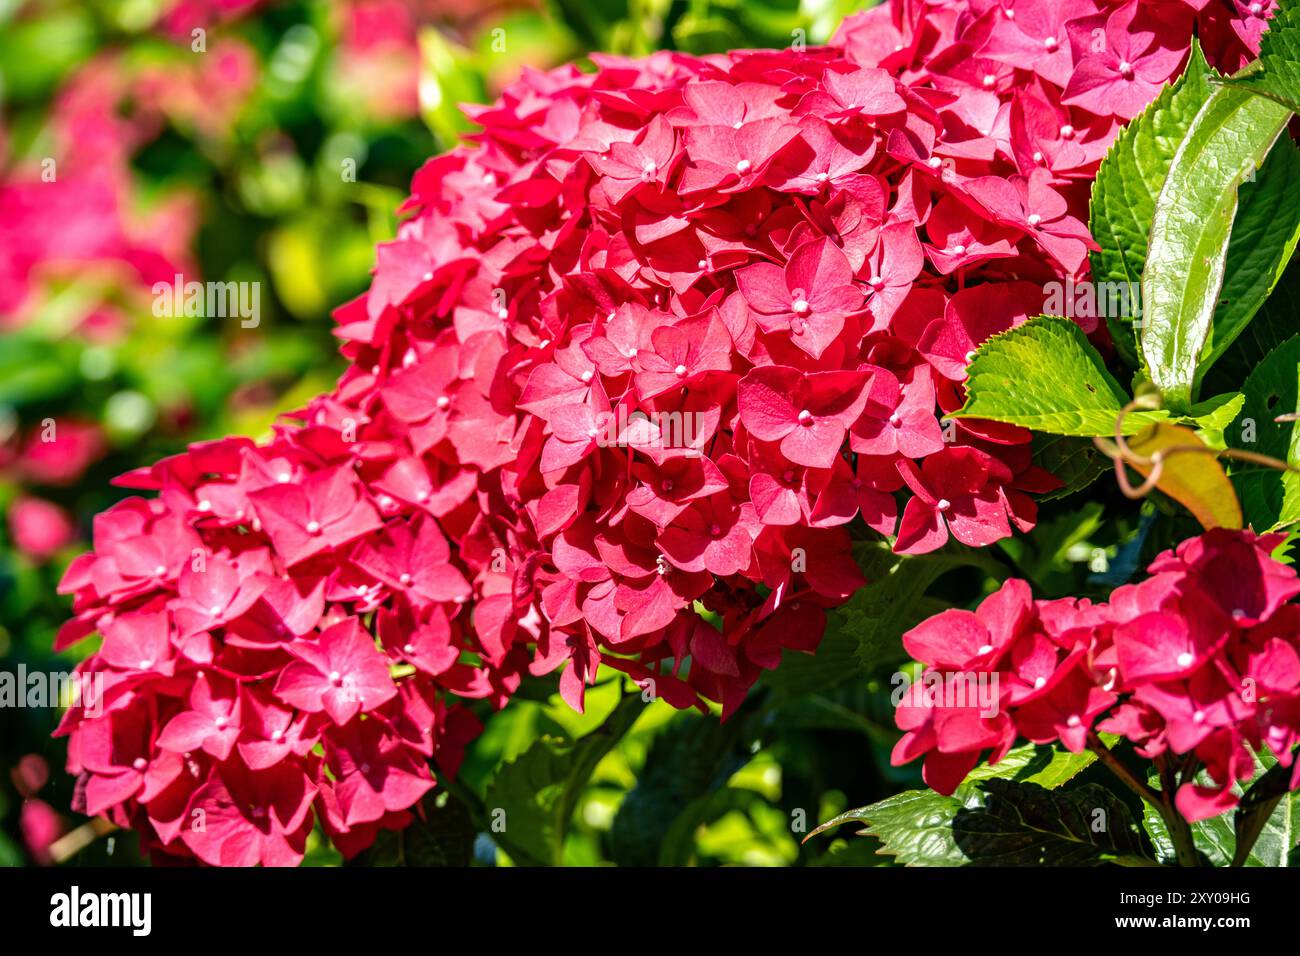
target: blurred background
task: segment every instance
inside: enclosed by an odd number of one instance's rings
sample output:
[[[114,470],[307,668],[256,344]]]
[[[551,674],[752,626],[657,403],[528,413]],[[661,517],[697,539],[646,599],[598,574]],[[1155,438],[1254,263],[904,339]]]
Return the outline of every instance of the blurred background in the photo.
[[[331,387],[341,368],[329,311],[366,288],[377,242],[391,238],[410,176],[427,157],[450,147],[471,128],[456,104],[489,101],[524,68],[579,62],[594,50],[636,55],[667,47],[698,53],[823,42],[860,2],[841,0],[352,0],[289,2],[247,0],[0,0],[0,607],[0,671],[68,670],[86,647],[55,655],[51,646],[70,605],[54,592],[68,561],[88,546],[93,516],[124,495],[109,479],[201,440],[227,434],[265,435],[276,415]],[[915,768],[888,768],[892,729],[887,687],[842,684],[845,668],[832,654],[780,673],[787,686],[765,687],[750,715],[727,724],[652,706],[584,784],[572,830],[545,853],[562,862],[828,863],[868,860],[868,840],[800,848],[799,835],[843,808],[914,783]],[[51,739],[57,707],[0,707],[0,865],[139,863],[130,835],[112,835],[70,812],[73,782],[63,771],[63,742]],[[489,721],[461,776],[465,795],[504,785],[494,772],[523,753],[534,763],[541,739],[578,742],[612,716],[620,695],[617,680],[593,690],[587,716],[572,714],[545,681]],[[260,320],[254,329],[233,318],[155,314],[152,286],[183,278],[259,283]],[[475,860],[494,863],[499,851],[478,841]],[[337,853],[321,848],[308,863],[337,863]],[[616,814],[635,789],[636,813]],[[810,677],[817,694],[791,692]]]

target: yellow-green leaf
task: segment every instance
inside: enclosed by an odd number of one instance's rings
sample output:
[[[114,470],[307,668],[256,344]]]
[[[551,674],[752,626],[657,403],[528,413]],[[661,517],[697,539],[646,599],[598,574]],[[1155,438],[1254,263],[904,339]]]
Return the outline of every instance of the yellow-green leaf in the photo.
[[[1186,507],[1206,529],[1218,527],[1237,529],[1242,528],[1242,511],[1234,489],[1221,464],[1195,432],[1184,427],[1162,423],[1152,427],[1127,443],[1134,453],[1148,460],[1159,451],[1181,446],[1199,446],[1206,449],[1205,453],[1189,452],[1173,454],[1165,459],[1156,488]],[[1154,465],[1131,466],[1145,477],[1149,477]]]

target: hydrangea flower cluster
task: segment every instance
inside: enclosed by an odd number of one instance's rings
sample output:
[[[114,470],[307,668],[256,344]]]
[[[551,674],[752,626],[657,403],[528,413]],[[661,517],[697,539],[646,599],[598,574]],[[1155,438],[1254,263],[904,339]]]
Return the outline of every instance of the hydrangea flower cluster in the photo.
[[[1271,751],[1281,765],[1291,767],[1300,733],[1300,605],[1291,602],[1300,592],[1300,577],[1270,554],[1286,537],[1216,529],[1156,557],[1145,580],[1115,589],[1107,603],[1094,604],[1085,599],[1032,600],[1028,583],[1012,578],[973,611],[948,609],[904,634],[904,647],[933,674],[997,675],[997,707],[986,709],[970,698],[942,695],[935,680],[913,683],[895,713],[898,726],[905,731],[892,756],[897,765],[924,755],[924,778],[932,788],[949,795],[986,752],[995,764],[1020,736],[1040,744],[1058,742],[1076,754],[1086,748],[1093,732],[1113,733],[1131,740],[1144,758],[1191,754],[1204,765],[1212,783],[1185,782],[1176,794],[1176,807],[1189,822],[1217,815],[1237,805],[1233,784],[1252,779],[1257,769],[1249,748]],[[1300,787],[1300,761],[1291,774],[1290,788]]]
[[[1030,463],[1028,431],[963,421],[945,435],[937,414],[959,407],[968,354],[984,339],[1041,311],[1044,283],[1086,270],[1088,180],[1117,131],[1180,67],[1193,31],[1247,17],[1232,3],[980,2],[895,3],[850,20],[833,46],[698,58],[666,52],[639,61],[597,56],[598,72],[528,73],[493,106],[473,109],[478,144],[430,160],[415,177],[398,240],[380,246],[371,290],[336,313],[350,370],[262,446],[237,438],[202,444],[123,481],[159,497],[129,499],[96,520],[94,551],[73,563],[62,586],[76,598],[60,647],[97,630],[105,640],[82,671],[104,677],[104,714],[69,710],[70,769],[83,775],[85,809],[140,828],[153,849],[217,864],[297,861],[314,817],[347,853],[401,822],[438,771],[452,773],[476,722],[454,696],[503,704],[525,675],[561,671],[560,692],[577,709],[600,662],[623,671],[678,708],[718,701],[727,716],[784,648],[814,651],[831,608],[864,583],[850,555],[847,524],[857,516],[906,552],[989,543],[1035,522],[1034,494],[1055,481]],[[1245,41],[1228,29],[1217,56],[1231,61]]]

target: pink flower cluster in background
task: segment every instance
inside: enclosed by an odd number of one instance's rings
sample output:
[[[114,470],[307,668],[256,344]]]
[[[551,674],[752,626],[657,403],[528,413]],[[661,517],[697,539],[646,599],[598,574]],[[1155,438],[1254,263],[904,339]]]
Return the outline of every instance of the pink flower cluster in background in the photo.
[[[1233,784],[1254,778],[1257,766],[1249,748],[1270,751],[1283,766],[1291,767],[1300,730],[1300,605],[1289,603],[1300,591],[1296,570],[1270,557],[1285,536],[1217,530],[1186,541],[1155,559],[1144,581],[1116,589],[1105,604],[1073,599],[1033,601],[1027,582],[1012,578],[973,612],[949,609],[904,634],[904,647],[932,673],[997,674],[997,713],[985,713],[974,699],[956,700],[930,693],[923,680],[912,685],[895,714],[904,734],[892,756],[897,765],[924,755],[925,782],[942,793],[951,793],[986,752],[995,764],[1020,736],[1039,744],[1058,742],[1074,753],[1083,750],[1096,730],[1132,740],[1143,757],[1195,754],[1211,780],[1185,783],[1176,794],[1177,809],[1191,822],[1217,815],[1237,805]],[[1299,762],[1291,774],[1290,789],[1300,786]]]
[[[237,438],[203,444],[123,480],[157,498],[132,498],[96,519],[94,552],[75,561],[63,583],[76,605],[60,647],[96,631],[105,639],[82,671],[104,675],[105,714],[67,713],[70,770],[81,775],[85,810],[140,829],[150,849],[214,864],[296,862],[315,818],[346,853],[367,845],[381,827],[400,826],[438,771],[452,773],[477,724],[457,698],[504,703],[526,675],[561,671],[560,692],[577,709],[600,663],[623,671],[678,708],[718,701],[727,716],[783,650],[814,651],[829,609],[862,586],[845,526],[856,517],[912,554],[957,541],[983,546],[1035,523],[1033,495],[1057,484],[1031,462],[1026,430],[964,421],[945,434],[938,415],[959,408],[968,355],[984,340],[1041,310],[1044,283],[1086,270],[1088,181],[1121,125],[1179,71],[1193,31],[1249,17],[1230,4],[1084,2],[896,3],[850,20],[832,47],[697,57],[665,52],[637,61],[598,56],[598,72],[528,73],[493,106],[474,109],[478,144],[430,160],[416,176],[398,240],[380,246],[372,289],[336,313],[350,370],[262,446]],[[1210,51],[1229,67],[1247,48],[1227,29]]]

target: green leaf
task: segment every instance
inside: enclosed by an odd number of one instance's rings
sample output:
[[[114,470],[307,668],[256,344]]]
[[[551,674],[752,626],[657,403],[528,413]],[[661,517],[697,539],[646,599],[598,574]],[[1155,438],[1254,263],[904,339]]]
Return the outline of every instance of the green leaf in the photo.
[[[1021,783],[1033,783],[1052,790],[1062,785],[1084,770],[1096,760],[1096,754],[1088,749],[1076,754],[1057,747],[1028,743],[1012,749],[995,765],[981,764],[968,774],[964,783],[993,779],[1003,779]]]
[[[1099,452],[1093,442],[1085,438],[1035,433],[1031,445],[1034,462],[1062,481],[1062,487],[1037,497],[1040,502],[1064,497],[1087,488],[1098,478],[1110,469],[1109,460]]]
[[[881,841],[884,854],[894,855],[907,866],[1086,866],[1110,862],[1149,863],[1148,855],[1125,804],[1112,791],[1092,783],[1064,790],[1050,790],[1036,784],[994,778],[961,787],[951,798],[926,790],[906,791],[871,806],[848,811],[815,829],[810,836],[849,821],[864,823],[863,832]]]
[[[750,758],[745,720],[734,718],[725,723],[687,711],[675,715],[656,736],[635,785],[626,795],[614,819],[610,835],[612,860],[619,866],[650,866],[685,862],[677,858],[688,851],[689,839],[703,813],[708,796],[718,790]]]
[[[1029,533],[1000,541],[997,546],[1011,558],[1020,576],[1027,578],[1036,589],[1044,594],[1063,594],[1077,591],[1086,566],[1095,562],[1098,549],[1093,542],[1094,536],[1108,524],[1103,503],[1088,499],[1069,509],[1054,509],[1055,513],[1050,515],[1040,513],[1040,520]]]
[[[493,829],[492,836],[518,865],[558,865],[562,863],[565,835],[579,796],[597,765],[618,742],[644,708],[639,695],[629,695],[619,705],[601,727],[577,741],[545,734],[515,760],[502,766],[488,786],[484,806]]]
[[[1261,68],[1229,82],[1236,87],[1276,101],[1294,112],[1300,111],[1300,9],[1290,0],[1281,3],[1269,21],[1268,27],[1261,40],[1260,63]]]
[[[1277,867],[1295,865],[1294,854],[1300,834],[1300,793],[1288,792],[1290,768],[1280,768],[1271,752],[1263,751],[1253,755],[1257,771],[1252,784],[1244,792],[1240,784],[1234,782],[1231,790],[1241,798],[1237,807],[1223,814],[1189,824],[1195,844],[1207,863],[1213,866]],[[1165,822],[1150,804],[1144,806],[1143,825],[1161,859],[1172,863],[1176,855]],[[1204,770],[1197,775],[1196,782],[1205,786],[1215,786]],[[1158,777],[1153,771],[1149,776],[1151,785],[1158,787]]]
[[[1222,289],[1197,370],[1197,384],[1208,368],[1223,355],[1251,321],[1282,277],[1300,239],[1300,193],[1294,187],[1300,180],[1300,151],[1289,137],[1281,137],[1271,151],[1253,182],[1243,182],[1239,192],[1239,205],[1232,228]]]
[[[1204,387],[1213,392],[1234,392],[1240,390],[1244,382],[1268,355],[1296,332],[1296,315],[1300,314],[1300,260],[1294,259],[1284,271],[1282,278],[1251,321],[1206,376]]]
[[[832,614],[830,627],[852,638],[861,670],[870,673],[885,665],[897,663],[908,659],[899,639],[903,633],[942,608],[925,599],[926,591],[944,573],[965,566],[981,567],[994,576],[1005,576],[1005,569],[986,555],[969,549],[940,550],[929,554],[909,557],[893,554],[883,541],[860,544],[854,551],[869,583]]]
[[[1090,231],[1101,248],[1091,254],[1093,283],[1122,283],[1129,289],[1139,282],[1145,265],[1150,228],[1156,200],[1178,147],[1210,91],[1209,70],[1198,44],[1193,43],[1185,73],[1171,86],[1166,87],[1149,106],[1123,129],[1109,150],[1094,181],[1090,206]],[[1118,350],[1129,365],[1140,365],[1131,315],[1106,316]]]
[[[1066,318],[1041,316],[989,339],[978,349],[968,369],[966,405],[951,417],[995,420],[1057,435],[1085,437],[1114,435],[1116,417],[1129,399],[1126,392],[1106,369],[1101,358],[1078,325]],[[1132,434],[1169,416],[1163,411],[1145,411],[1128,414],[1124,421],[1125,434]]]
[[[1240,435],[1242,448],[1300,465],[1300,422],[1275,422],[1279,415],[1300,413],[1300,336],[1293,336],[1263,359],[1242,385],[1245,401],[1233,437]],[[1300,475],[1249,464],[1236,464],[1231,476],[1242,504],[1245,520],[1258,532],[1300,521]]]
[[[1218,527],[1241,529],[1243,520],[1241,506],[1235,491],[1220,462],[1193,430],[1163,422],[1129,441],[1129,448],[1137,456],[1151,460],[1157,452],[1175,448],[1193,447],[1204,448],[1205,452],[1180,453],[1168,456],[1161,466],[1156,488],[1185,506],[1206,530]],[[1130,466],[1145,478],[1152,475],[1156,466],[1130,462]]]
[[[974,862],[984,865],[1097,865],[1119,858],[1145,858],[1145,852],[1126,805],[1109,789],[1091,783],[1066,790],[1048,790],[1035,784],[992,779],[984,784],[988,797],[983,809],[965,808],[954,817],[953,830],[956,844]]]
[[[863,675],[862,663],[858,656],[859,638],[839,625],[844,618],[832,615],[825,633],[814,654],[784,649],[779,667],[763,673],[760,680],[782,696],[792,698],[826,690]]]
[[[1236,844],[1231,865],[1286,866],[1300,836],[1300,795],[1290,791],[1291,768],[1277,763],[1270,755],[1266,760],[1273,765],[1257,778],[1244,794],[1234,814],[1233,825]]]
[[[1220,432],[1235,420],[1245,402],[1245,395],[1239,392],[1232,392],[1216,396],[1196,404],[1181,421],[1193,425],[1196,429],[1216,432]]]
[[[472,861],[475,830],[468,809],[453,795],[444,793],[426,796],[414,810],[417,818],[403,830],[381,830],[372,846],[350,861],[348,866],[379,867],[410,866],[435,867],[468,867]]]
[[[1165,406],[1178,413],[1191,406],[1198,359],[1206,342],[1223,280],[1240,182],[1262,162],[1292,114],[1285,107],[1230,86],[1219,86],[1213,91],[1192,124],[1175,155],[1154,208],[1147,259],[1142,278],[1142,322],[1140,345],[1152,383],[1163,393]]]
[[[1231,859],[1235,842],[1230,815],[1222,815],[1190,824],[1197,849],[1204,855],[1204,862],[1216,867],[1227,866]],[[1155,849],[1157,858],[1168,865],[1173,865],[1176,860],[1176,852],[1166,824],[1156,809],[1148,803],[1144,803],[1142,825]]]
[[[862,824],[859,835],[874,837],[882,843],[881,854],[897,857],[898,862],[908,866],[965,866],[970,860],[956,844],[953,833],[953,821],[964,804],[955,796],[944,796],[928,789],[904,791],[869,806],[852,809],[838,815],[811,831],[807,839],[851,821]]]

